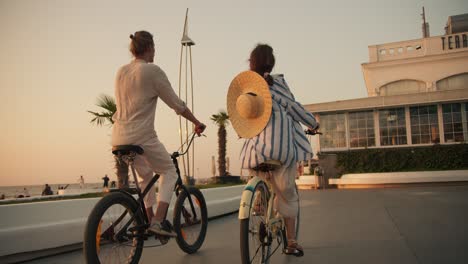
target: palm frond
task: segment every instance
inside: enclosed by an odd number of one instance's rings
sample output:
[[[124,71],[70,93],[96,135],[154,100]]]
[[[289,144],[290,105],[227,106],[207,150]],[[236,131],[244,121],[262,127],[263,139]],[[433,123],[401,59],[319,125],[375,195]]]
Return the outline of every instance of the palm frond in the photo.
[[[95,105],[105,110],[103,112],[99,112],[87,111],[88,112],[94,116],[94,117],[90,122],[100,126],[104,125],[107,121],[111,126],[113,123],[112,117],[116,111],[117,110],[115,101],[113,97],[103,94],[98,97],[97,104]]]
[[[115,113],[117,109],[116,107],[116,103],[114,98],[108,95],[102,94],[98,97],[98,100],[96,104],[97,106],[102,108],[112,113]]]
[[[229,123],[229,117],[225,110],[221,110],[219,113],[215,114],[212,115],[210,119],[215,122],[218,126],[224,126],[224,127],[228,125]]]

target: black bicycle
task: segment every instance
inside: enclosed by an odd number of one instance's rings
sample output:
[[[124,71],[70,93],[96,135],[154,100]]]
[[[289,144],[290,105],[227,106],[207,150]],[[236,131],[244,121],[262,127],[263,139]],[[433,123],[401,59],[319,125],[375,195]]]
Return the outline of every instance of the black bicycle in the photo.
[[[133,163],[136,156],[143,154],[143,150],[140,146],[132,145],[114,146],[112,152],[127,162],[131,169],[135,181],[137,200],[129,188],[112,191],[98,202],[89,215],[84,234],[83,251],[87,263],[138,263],[143,250],[145,241],[153,237],[161,242],[157,246],[165,245],[171,237],[157,235],[147,232],[147,228],[151,225],[147,215],[143,199],[149,191],[154,191],[153,185],[159,178],[159,174],[155,175],[142,193],[139,186]],[[176,200],[173,211],[173,228],[177,235],[176,240],[179,246],[184,252],[191,254],[197,251],[203,244],[207,229],[207,206],[203,195],[197,188],[184,185],[181,179],[177,158],[187,153],[193,141],[196,134],[194,133],[184,153],[174,152],[171,157],[176,168],[178,178],[175,186]]]

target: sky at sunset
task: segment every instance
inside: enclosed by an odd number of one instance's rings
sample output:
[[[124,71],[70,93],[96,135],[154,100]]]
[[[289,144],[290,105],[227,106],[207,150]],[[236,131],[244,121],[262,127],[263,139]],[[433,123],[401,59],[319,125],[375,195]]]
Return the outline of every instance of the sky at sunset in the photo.
[[[176,1],[56,0],[0,0],[0,97],[2,102],[0,106],[0,186],[54,183],[75,183],[82,174],[87,182],[100,182],[105,173],[115,180],[110,142],[111,129],[90,124],[91,116],[86,110],[100,111],[95,105],[97,97],[102,94],[114,95],[114,80],[117,69],[132,60],[129,50],[129,35],[139,30],[146,30],[154,34],[156,47],[155,63],[165,71],[174,89],[178,89],[180,45],[186,8],[189,8],[189,36],[197,43],[192,48],[195,100],[195,115],[208,126],[204,137],[197,139],[195,174],[196,178],[211,177],[211,156],[217,156],[217,126],[208,118],[226,107],[226,96],[229,85],[234,76],[248,68],[248,55],[257,43],[268,43],[274,48],[276,59],[275,73],[283,73],[297,99],[304,104],[310,104],[363,97],[367,96],[360,64],[368,61],[368,45],[379,44],[421,38],[422,6],[426,8],[426,19],[429,23],[431,36],[442,35],[448,16],[468,13],[468,0],[392,0],[322,1]],[[156,132],[170,153],[179,147],[178,124],[176,113],[159,100],[156,116]],[[227,149],[231,161],[230,172],[235,175],[240,174],[238,158],[242,142],[237,137],[233,128],[229,125]]]

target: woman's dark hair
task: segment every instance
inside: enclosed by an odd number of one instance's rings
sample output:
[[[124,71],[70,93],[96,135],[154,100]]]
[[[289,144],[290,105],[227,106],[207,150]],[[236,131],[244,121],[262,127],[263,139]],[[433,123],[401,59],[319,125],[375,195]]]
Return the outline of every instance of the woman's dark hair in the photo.
[[[135,57],[143,55],[148,49],[153,48],[154,48],[154,43],[152,34],[146,31],[139,31],[134,34],[129,35],[131,39],[130,47],[131,48],[129,48],[131,52]]]
[[[269,74],[272,70],[275,64],[275,58],[273,54],[273,48],[266,44],[258,44],[252,51],[250,55],[250,69],[256,72],[266,79],[269,85],[273,85],[273,79]]]

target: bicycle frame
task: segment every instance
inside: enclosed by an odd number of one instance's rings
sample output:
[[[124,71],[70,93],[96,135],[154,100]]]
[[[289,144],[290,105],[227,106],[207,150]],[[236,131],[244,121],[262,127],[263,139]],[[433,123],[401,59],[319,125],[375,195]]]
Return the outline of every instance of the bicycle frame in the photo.
[[[135,182],[138,199],[135,200],[138,204],[138,210],[132,216],[124,226],[114,237],[118,237],[122,235],[128,227],[134,220],[137,215],[142,214],[145,222],[143,226],[136,226],[135,229],[148,228],[151,221],[148,217],[143,199],[150,190],[152,190],[155,183],[159,178],[161,176],[159,174],[155,174],[145,189],[141,192],[133,163],[137,153],[131,153],[123,159],[127,159],[128,164],[131,169],[133,177]],[[188,194],[188,191],[186,187],[183,183],[180,175],[180,171],[177,158],[183,155],[187,152],[191,145],[193,141],[196,134],[194,132],[185,152],[183,153],[174,152],[171,156],[171,158],[175,166],[178,178],[174,187],[177,197],[181,191],[186,191]],[[192,198],[189,194],[187,198],[188,198],[192,213],[195,219],[197,218],[197,214],[195,208],[193,204]],[[113,228],[122,221],[128,212],[126,210],[108,229]],[[128,190],[130,189],[117,189],[110,192],[120,192],[125,194],[129,196],[133,199],[135,199],[132,194]]]
[[[250,203],[254,194],[254,190],[256,186],[259,182],[265,182],[268,188],[270,195],[268,203],[268,207],[266,213],[265,223],[267,228],[270,230],[276,231],[275,227],[278,223],[280,224],[279,228],[283,229],[284,225],[284,221],[282,216],[273,216],[273,202],[275,198],[276,194],[275,194],[274,190],[269,182],[264,180],[257,176],[255,176],[247,183],[242,194],[239,211],[238,219],[246,219],[249,217],[252,205]],[[273,238],[275,238],[277,232],[273,232]]]

